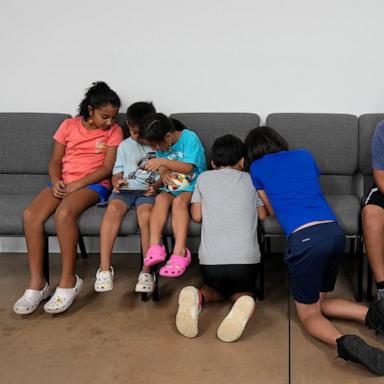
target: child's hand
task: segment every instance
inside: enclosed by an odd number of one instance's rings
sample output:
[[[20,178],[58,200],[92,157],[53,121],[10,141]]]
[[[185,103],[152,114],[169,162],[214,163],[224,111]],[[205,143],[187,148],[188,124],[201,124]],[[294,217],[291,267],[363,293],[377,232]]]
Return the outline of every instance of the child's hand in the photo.
[[[52,185],[52,193],[54,196],[55,197],[61,199],[65,197],[66,193],[66,186],[62,179],[58,181]]]
[[[77,181],[76,181],[69,183],[66,187],[66,194],[69,194],[78,190],[82,188],[82,185]]]
[[[156,171],[163,165],[163,159],[161,158],[155,158],[149,160],[145,163],[144,167],[146,170],[151,172]]]
[[[158,189],[155,185],[151,184],[153,185],[150,185],[144,194],[144,196],[150,197],[155,195],[157,193],[157,189]]]
[[[164,186],[172,185],[176,186],[176,183],[175,185],[174,180],[171,171],[167,169],[161,171],[160,175],[163,182]]]
[[[122,186],[126,186],[127,188],[128,184],[128,181],[124,179],[119,179],[113,186],[113,192],[118,193],[120,193],[120,189]]]

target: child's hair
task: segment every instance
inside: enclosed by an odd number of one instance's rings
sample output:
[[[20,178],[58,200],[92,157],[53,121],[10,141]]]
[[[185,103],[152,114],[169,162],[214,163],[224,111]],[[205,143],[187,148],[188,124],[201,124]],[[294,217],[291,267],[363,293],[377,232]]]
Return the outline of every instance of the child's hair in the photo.
[[[245,157],[246,151],[245,144],[237,137],[231,134],[227,134],[216,139],[213,144],[211,150],[211,159],[215,166],[218,167],[233,166],[237,164],[241,159]]]
[[[265,126],[261,127],[255,128],[249,132],[247,136],[245,141],[247,156],[249,163],[262,157],[267,154],[275,153],[289,149],[287,141],[278,133],[270,127]]]
[[[163,142],[165,137],[168,132],[181,131],[186,127],[179,121],[168,117],[162,113],[153,113],[144,117],[139,124],[139,137],[153,143],[158,143]]]
[[[100,82],[94,82],[90,88],[88,88],[83,100],[81,102],[79,106],[79,116],[81,116],[86,120],[90,119],[88,107],[90,106],[94,109],[104,106],[109,104],[117,108],[120,108],[121,102],[119,96],[104,82],[98,81]]]
[[[151,114],[156,113],[156,110],[152,102],[138,102],[131,104],[128,108],[126,114],[126,119],[129,125],[133,126],[138,125],[143,118],[147,115]]]

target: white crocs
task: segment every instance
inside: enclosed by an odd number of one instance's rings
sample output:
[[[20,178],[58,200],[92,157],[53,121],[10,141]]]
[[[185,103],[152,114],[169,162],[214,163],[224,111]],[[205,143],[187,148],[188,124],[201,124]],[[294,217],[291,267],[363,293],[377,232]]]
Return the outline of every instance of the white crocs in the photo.
[[[237,299],[228,315],[224,319],[219,326],[217,330],[217,337],[221,340],[225,342],[233,342],[240,338],[240,337],[244,331],[245,327],[253,312],[255,307],[255,301],[251,296],[245,295]]]
[[[94,284],[94,288],[96,292],[105,292],[113,290],[114,271],[112,266],[111,266],[109,271],[100,271],[100,269],[97,270],[96,276],[96,280]]]
[[[151,293],[154,291],[155,281],[155,276],[151,273],[146,273],[142,271],[141,271],[139,275],[137,283],[135,288],[135,292],[147,293]]]
[[[179,295],[178,304],[179,304],[178,311],[176,317],[176,326],[178,330],[183,336],[191,338],[198,336],[198,317],[201,310],[201,306],[199,303],[199,294],[198,289],[192,286],[187,286],[182,289]]]
[[[54,294],[48,302],[44,306],[44,311],[51,314],[60,313],[66,311],[72,304],[74,300],[79,293],[83,284],[83,280],[76,275],[76,285],[72,288],[63,288],[57,287]]]
[[[49,297],[50,293],[50,289],[48,283],[46,283],[42,290],[26,289],[24,293],[15,303],[13,307],[14,313],[23,315],[25,314],[29,314],[35,311],[38,306],[41,302]]]

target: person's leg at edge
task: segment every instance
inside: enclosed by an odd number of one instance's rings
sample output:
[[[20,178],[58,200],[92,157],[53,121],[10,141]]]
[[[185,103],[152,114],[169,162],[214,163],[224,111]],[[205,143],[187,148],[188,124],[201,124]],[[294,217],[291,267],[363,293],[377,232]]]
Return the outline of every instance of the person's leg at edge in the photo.
[[[384,282],[384,210],[380,206],[369,204],[362,209],[362,219],[364,239],[365,245],[370,266],[371,266],[376,283]]]
[[[149,248],[150,238],[150,217],[153,206],[152,204],[146,204],[148,203],[139,205],[136,209],[137,211],[137,217],[138,223],[140,230],[140,237],[142,252],[144,258]],[[143,272],[147,273],[151,273],[151,268],[143,264]]]
[[[186,251],[185,250],[186,243],[188,230],[189,221],[190,221],[189,207],[192,195],[192,192],[183,192],[174,199],[172,205],[172,227],[175,238],[175,244],[173,252],[174,255],[185,256]]]
[[[127,204],[120,200],[114,199],[109,202],[104,215],[100,228],[100,271],[109,271],[111,264],[111,259],[113,247],[120,227],[121,222],[125,214],[129,208]]]
[[[46,282],[43,271],[43,264],[45,247],[44,228],[44,223],[60,204],[62,200],[53,196],[51,189],[52,188],[46,187],[36,196],[28,207],[24,210],[23,219],[24,230],[27,247],[30,276],[28,288],[39,290],[43,288]]]
[[[77,220],[81,213],[89,207],[95,204],[99,201],[99,196],[96,191],[89,189],[81,189],[70,194],[63,199],[62,202],[56,211],[55,220],[56,230],[61,252],[62,268],[61,278],[59,284],[59,288],[70,288],[74,287],[76,282],[75,273],[75,266],[78,238],[78,231]]]

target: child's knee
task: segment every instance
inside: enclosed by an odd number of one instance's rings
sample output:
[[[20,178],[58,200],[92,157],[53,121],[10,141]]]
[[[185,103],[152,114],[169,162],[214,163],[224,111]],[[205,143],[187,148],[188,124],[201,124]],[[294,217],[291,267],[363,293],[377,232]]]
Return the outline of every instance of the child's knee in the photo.
[[[55,217],[55,221],[56,225],[66,225],[71,222],[75,219],[74,215],[72,211],[69,207],[60,207],[56,210]]]
[[[181,209],[188,210],[188,209],[190,202],[190,201],[186,199],[181,197],[182,196],[177,196],[174,200],[172,204],[172,208],[175,209],[179,210]]]
[[[125,213],[128,208],[123,206],[121,205],[123,204],[118,204],[113,201],[112,201],[108,204],[107,209],[105,215],[107,217],[111,217],[116,218],[120,217]]]

